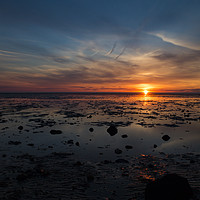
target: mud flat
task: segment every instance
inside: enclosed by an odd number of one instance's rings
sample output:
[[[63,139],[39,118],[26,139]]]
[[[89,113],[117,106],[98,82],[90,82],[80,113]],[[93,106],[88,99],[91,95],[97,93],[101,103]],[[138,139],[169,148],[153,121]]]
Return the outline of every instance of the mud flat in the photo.
[[[127,95],[100,95],[40,94],[6,95],[0,94],[0,101],[0,190],[0,199],[75,199],[135,199],[140,200],[145,199],[145,188],[148,183],[162,177],[167,174],[175,173],[187,179],[194,193],[193,199],[199,199],[200,183],[200,149],[199,145],[200,139],[200,96],[171,95],[157,96]]]

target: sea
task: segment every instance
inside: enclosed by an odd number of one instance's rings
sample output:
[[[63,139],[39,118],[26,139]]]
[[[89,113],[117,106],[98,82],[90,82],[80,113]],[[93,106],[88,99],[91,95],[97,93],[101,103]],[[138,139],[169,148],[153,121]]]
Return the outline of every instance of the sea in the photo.
[[[141,93],[0,93],[0,160],[3,165],[1,165],[1,175],[0,186],[5,182],[7,189],[6,191],[4,187],[3,199],[10,191],[21,190],[25,187],[21,181],[21,188],[16,178],[22,172],[18,169],[28,170],[32,164],[26,162],[27,158],[40,161],[47,159],[47,167],[53,156],[59,156],[59,162],[67,159],[69,163],[76,163],[81,166],[82,163],[86,163],[95,169],[95,173],[100,172],[99,180],[104,179],[104,185],[107,189],[102,189],[103,186],[98,182],[97,175],[91,177],[92,186],[79,193],[64,193],[65,186],[60,194],[70,199],[127,199],[131,198],[136,199],[144,199],[143,190],[147,181],[153,180],[167,173],[177,173],[187,178],[196,191],[200,191],[200,174],[199,170],[200,158],[200,94],[193,94],[167,93],[163,94],[149,93],[145,95]],[[29,190],[31,197],[23,191],[20,197],[22,199],[38,199],[30,186]],[[116,179],[118,184],[124,184],[124,189],[119,185],[119,194],[114,190]],[[39,195],[40,199],[55,199],[43,196]],[[70,167],[72,174],[75,168]],[[111,177],[112,172],[116,177]],[[135,192],[132,191],[136,188]]]

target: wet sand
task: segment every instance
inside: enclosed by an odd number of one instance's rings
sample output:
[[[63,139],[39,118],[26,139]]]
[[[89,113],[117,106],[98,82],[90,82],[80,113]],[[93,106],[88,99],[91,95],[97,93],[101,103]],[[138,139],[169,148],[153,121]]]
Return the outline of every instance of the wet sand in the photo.
[[[146,96],[140,95],[117,95],[43,94],[1,94],[0,101],[0,159],[1,163],[0,178],[0,199],[135,199],[140,200],[144,199],[144,191],[147,183],[168,173],[176,173],[187,178],[196,195],[195,199],[199,199],[200,183],[200,149],[199,145],[200,139],[200,95],[191,96],[179,95],[150,95]]]

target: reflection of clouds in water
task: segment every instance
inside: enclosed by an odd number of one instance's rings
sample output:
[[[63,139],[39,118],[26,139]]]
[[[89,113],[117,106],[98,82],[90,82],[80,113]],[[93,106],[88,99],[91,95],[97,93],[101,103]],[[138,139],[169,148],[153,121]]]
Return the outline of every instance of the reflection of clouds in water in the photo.
[[[179,150],[183,152],[192,151],[198,151],[199,141],[198,135],[199,123],[196,119],[199,111],[199,98],[186,98],[183,96],[171,95],[165,96],[149,94],[146,97],[142,94],[137,95],[133,94],[88,95],[54,94],[28,94],[23,95],[30,98],[18,98],[15,94],[16,100],[8,98],[3,102],[2,107],[7,108],[2,111],[17,118],[19,118],[19,123],[28,125],[28,130],[32,128],[49,133],[48,127],[44,127],[51,122],[46,119],[52,116],[51,120],[55,120],[55,130],[59,129],[64,133],[59,136],[64,138],[62,139],[44,134],[40,134],[40,141],[37,134],[30,134],[32,140],[31,143],[40,144],[47,144],[51,145],[52,140],[57,138],[58,143],[66,137],[80,143],[80,147],[72,149],[79,155],[87,157],[92,155],[96,159],[96,154],[101,153],[105,153],[102,157],[109,159],[113,157],[113,153],[116,148],[120,148],[123,152],[123,155],[136,155],[142,153],[152,153],[153,149],[157,154],[159,151],[170,152]],[[28,114],[25,119],[25,112],[22,118],[16,114],[10,113],[10,108],[17,109],[22,114],[23,109],[35,112],[35,105],[38,109],[37,116],[33,113]],[[112,137],[106,131],[108,127],[112,123],[118,127],[118,134]],[[5,130],[8,135],[15,131],[14,124],[10,125],[8,120],[4,125],[14,128]],[[161,133],[170,135],[171,139],[167,142],[163,142]],[[133,150],[126,151],[125,147],[127,145],[133,146]],[[190,121],[186,122],[184,115],[189,115]],[[127,134],[129,138],[123,139],[120,135]],[[58,149],[62,150],[66,147],[59,144]],[[94,132],[90,133],[88,128],[94,128]],[[26,137],[22,133],[21,138]],[[154,148],[155,143],[158,147]],[[81,147],[85,150],[80,151]],[[44,113],[49,115],[45,117]],[[51,115],[54,112],[56,116]],[[175,127],[178,123],[179,127]],[[3,141],[7,141],[6,137]],[[81,137],[76,137],[77,134]],[[41,120],[38,119],[40,116]]]

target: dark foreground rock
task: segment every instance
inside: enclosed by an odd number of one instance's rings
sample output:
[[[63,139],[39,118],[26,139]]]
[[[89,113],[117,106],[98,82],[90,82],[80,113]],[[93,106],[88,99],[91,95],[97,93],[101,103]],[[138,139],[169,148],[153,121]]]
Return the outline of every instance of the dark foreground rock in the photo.
[[[147,185],[145,191],[145,200],[189,200],[191,197],[192,199],[193,194],[192,190],[189,184],[187,179],[180,176],[176,174],[169,174],[162,177],[162,178],[148,184]]]
[[[168,141],[170,138],[170,136],[166,135],[165,135],[161,138],[165,141]]]
[[[92,132],[95,130],[93,128],[89,128],[89,131]]]
[[[134,148],[130,145],[126,145],[125,148],[127,149],[131,149]]]
[[[120,137],[125,138],[129,137],[128,136],[127,134],[124,134]]]
[[[22,143],[19,141],[9,141],[8,144],[11,145],[18,145]]]
[[[23,130],[23,126],[19,126],[18,128],[19,130]]]
[[[116,127],[112,125],[107,129],[107,132],[112,136],[113,136],[118,133],[118,131]]]
[[[155,143],[153,147],[156,148],[158,147]]]

